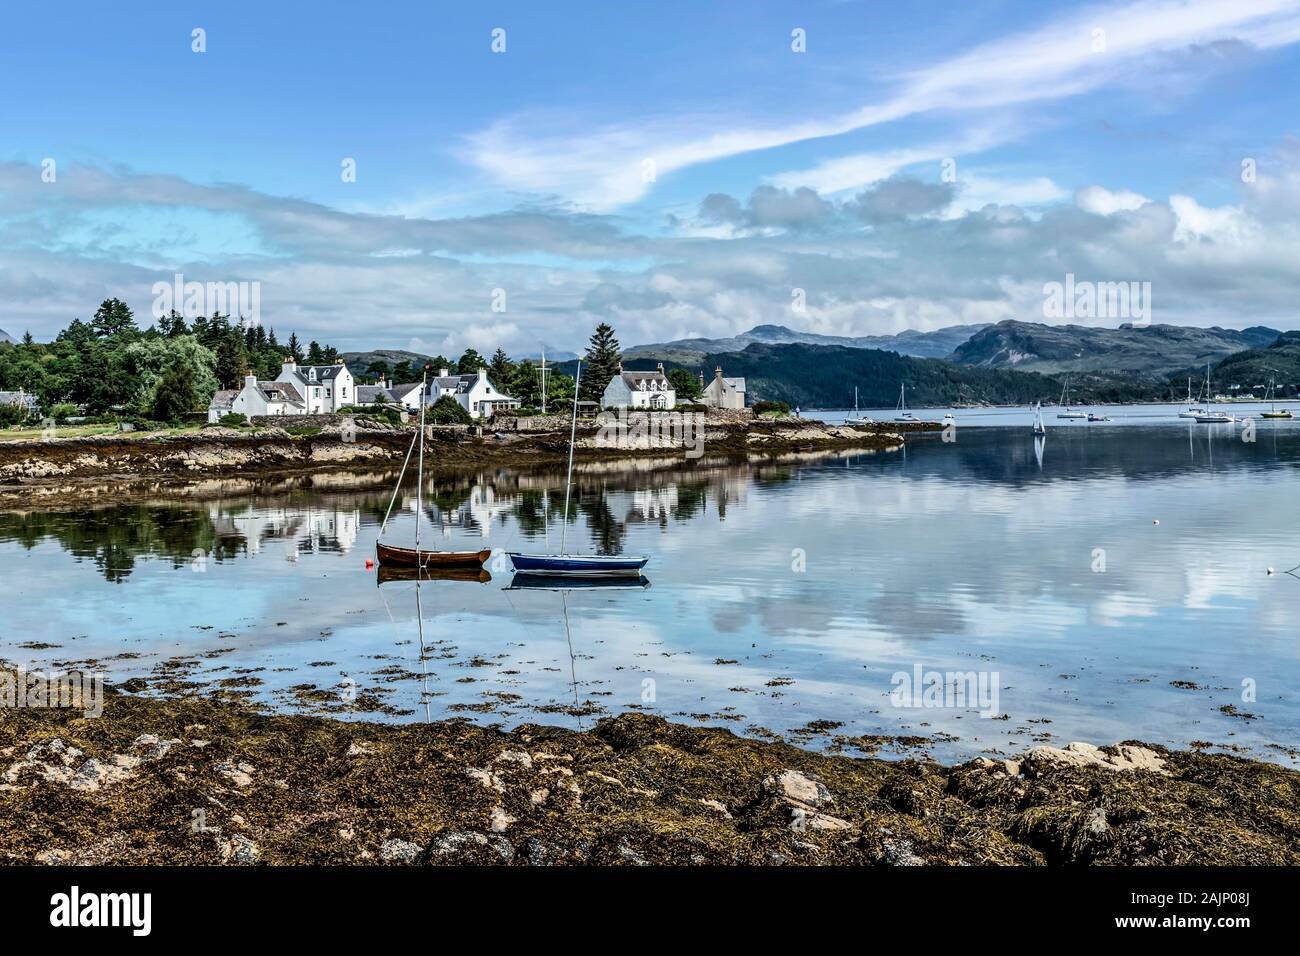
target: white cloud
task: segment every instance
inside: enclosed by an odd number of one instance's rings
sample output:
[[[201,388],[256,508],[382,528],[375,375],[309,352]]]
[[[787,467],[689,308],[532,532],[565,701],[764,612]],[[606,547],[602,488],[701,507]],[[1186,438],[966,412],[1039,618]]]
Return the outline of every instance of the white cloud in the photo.
[[[1134,211],[1151,200],[1131,190],[1112,191],[1097,185],[1091,185],[1076,191],[1075,202],[1080,209],[1101,215],[1110,215],[1119,211]]]

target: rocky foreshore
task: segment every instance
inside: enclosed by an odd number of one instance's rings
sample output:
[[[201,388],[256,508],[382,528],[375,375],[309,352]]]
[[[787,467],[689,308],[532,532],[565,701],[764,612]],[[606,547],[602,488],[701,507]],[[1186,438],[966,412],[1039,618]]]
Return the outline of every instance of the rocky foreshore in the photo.
[[[401,463],[410,447],[413,428],[396,427],[360,416],[354,422],[332,423],[310,434],[295,434],[275,426],[244,430],[215,427],[183,433],[127,433],[104,436],[0,442],[0,507],[56,506],[86,502],[105,481],[111,482],[114,497],[166,481],[303,473]],[[767,457],[794,452],[856,448],[871,450],[901,446],[904,437],[891,428],[834,426],[808,419],[705,421],[696,451],[714,456]],[[564,461],[568,451],[568,432],[486,432],[479,436],[463,426],[429,427],[426,472],[482,466],[524,466]],[[578,429],[578,460],[631,458],[692,450],[677,436],[632,434],[615,442],[603,441],[594,427]]]
[[[1235,757],[1176,751],[1134,742],[1113,746],[1036,747],[1014,760],[975,759],[957,766],[816,754],[790,745],[737,737],[727,730],[680,726],[645,714],[624,713],[583,732],[528,724],[508,731],[455,720],[413,725],[386,725],[304,716],[269,716],[240,703],[142,698],[108,689],[98,718],[65,709],[0,708],[0,859],[11,864],[759,864],[1300,864],[1300,772]]]

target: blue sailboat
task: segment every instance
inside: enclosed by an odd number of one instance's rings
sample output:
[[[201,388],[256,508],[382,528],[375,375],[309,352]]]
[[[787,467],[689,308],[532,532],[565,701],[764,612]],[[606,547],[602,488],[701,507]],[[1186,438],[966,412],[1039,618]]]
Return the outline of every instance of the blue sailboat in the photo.
[[[517,552],[506,552],[516,571],[534,575],[574,577],[613,576],[638,576],[649,559],[649,555],[607,555],[567,554],[564,547],[572,480],[579,384],[581,373],[581,360],[579,360],[575,380],[570,444],[560,554],[528,554]]]

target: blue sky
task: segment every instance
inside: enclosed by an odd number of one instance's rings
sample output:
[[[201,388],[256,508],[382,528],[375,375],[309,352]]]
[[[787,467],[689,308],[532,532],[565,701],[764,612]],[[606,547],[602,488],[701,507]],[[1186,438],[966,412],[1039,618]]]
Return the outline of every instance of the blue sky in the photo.
[[[9,5],[0,12],[0,294],[0,328],[45,337],[114,294],[148,318],[154,283],[182,271],[188,280],[261,282],[261,322],[345,347],[574,349],[601,319],[613,322],[625,344],[739,331],[764,321],[835,334],[867,334],[1007,318],[1042,321],[1042,284],[1064,278],[1152,282],[1155,322],[1296,327],[1300,285],[1300,0],[1104,3],[803,3],[518,4],[322,3],[304,11],[247,2]],[[343,159],[356,160],[356,182],[341,181]],[[505,53],[491,51],[493,29],[505,29]],[[791,50],[794,29],[806,32],[806,53]],[[193,29],[205,30],[206,52],[192,51]],[[506,290],[505,311],[492,311],[493,289]],[[55,160],[56,181],[41,181],[44,160]],[[794,288],[805,290],[806,310],[791,309]]]

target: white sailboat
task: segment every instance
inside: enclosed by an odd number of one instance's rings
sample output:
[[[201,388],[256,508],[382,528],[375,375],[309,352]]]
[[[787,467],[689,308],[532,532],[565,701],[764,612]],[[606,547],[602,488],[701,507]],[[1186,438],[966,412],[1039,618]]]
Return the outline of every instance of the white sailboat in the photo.
[[[1207,407],[1203,414],[1195,416],[1195,421],[1199,423],[1216,424],[1231,424],[1237,420],[1225,411]],[[1207,406],[1211,395],[1210,374],[1210,367],[1207,362],[1205,391]]]
[[[858,389],[855,385],[854,394],[854,405],[852,415],[845,417],[845,424],[859,424],[868,421],[861,414],[859,408]]]
[[[1032,431],[1035,436],[1045,435],[1046,429],[1044,421],[1042,417],[1041,408],[1041,401],[1035,403],[1034,412],[1034,419]]]
[[[1197,404],[1193,404],[1191,393],[1191,378],[1189,375],[1188,382],[1188,407],[1183,411],[1178,414],[1180,418],[1194,419],[1201,415],[1206,414],[1207,410],[1203,407],[1199,407],[1200,396],[1198,392]]]
[[[915,422],[917,420],[913,414],[907,410],[905,399],[905,384],[900,383],[900,398],[895,410],[898,413],[894,420],[898,422]]]
[[[1063,383],[1063,389],[1060,404],[1062,411],[1057,414],[1057,419],[1087,419],[1087,413],[1073,409],[1068,406],[1068,376]]]

